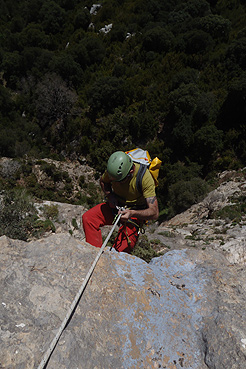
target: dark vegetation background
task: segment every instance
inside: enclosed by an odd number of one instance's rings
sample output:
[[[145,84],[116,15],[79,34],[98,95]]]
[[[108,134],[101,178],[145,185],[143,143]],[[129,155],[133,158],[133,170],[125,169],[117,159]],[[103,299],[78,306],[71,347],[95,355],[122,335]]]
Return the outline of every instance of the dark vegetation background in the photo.
[[[184,210],[201,198],[214,183],[218,172],[242,168],[246,161],[245,111],[246,107],[246,0],[103,0],[95,15],[90,12],[94,1],[68,0],[26,0],[20,1],[0,0],[0,155],[25,160],[26,165],[21,170],[30,179],[26,187],[35,194],[35,176],[30,172],[31,160],[44,158],[81,160],[85,157],[89,165],[97,170],[96,179],[105,168],[108,157],[114,150],[126,150],[136,147],[148,149],[152,157],[158,156],[163,162],[158,190],[158,199],[162,217],[170,217]],[[0,178],[0,190],[18,185],[13,179]],[[46,172],[50,170],[50,176],[63,176],[46,165]],[[105,33],[100,29],[112,23],[111,32]],[[49,190],[44,193],[49,199]],[[65,178],[69,188],[69,179]],[[54,200],[54,191],[50,190]]]

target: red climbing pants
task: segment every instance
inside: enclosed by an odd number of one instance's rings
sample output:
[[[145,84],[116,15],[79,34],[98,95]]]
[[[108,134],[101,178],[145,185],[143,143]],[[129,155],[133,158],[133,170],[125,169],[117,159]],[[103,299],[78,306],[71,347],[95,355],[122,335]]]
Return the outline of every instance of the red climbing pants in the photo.
[[[101,203],[92,208],[84,213],[82,217],[83,226],[85,234],[86,241],[92,245],[98,247],[102,247],[102,237],[100,227],[107,225],[112,225],[114,218],[113,209],[106,203]],[[119,229],[117,237],[115,238],[113,246],[117,251],[122,252],[130,253],[134,247],[138,239],[138,229],[134,224],[126,222],[128,223],[122,223]],[[131,218],[134,223],[138,223],[138,220],[135,218]]]

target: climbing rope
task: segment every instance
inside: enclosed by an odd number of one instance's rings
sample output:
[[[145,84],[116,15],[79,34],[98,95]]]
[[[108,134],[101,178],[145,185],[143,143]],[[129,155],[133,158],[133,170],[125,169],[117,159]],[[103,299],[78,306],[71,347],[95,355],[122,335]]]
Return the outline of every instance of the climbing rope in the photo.
[[[82,294],[94,270],[96,265],[108,242],[108,241],[112,234],[115,228],[119,221],[122,214],[118,214],[118,215],[114,222],[113,226],[110,231],[94,261],[85,278],[82,285],[81,286],[70,307],[57,333],[46,352],[45,353],[37,369],[43,369],[48,362],[49,359],[55,347],[58,342],[60,337],[66,326],[75,309]]]

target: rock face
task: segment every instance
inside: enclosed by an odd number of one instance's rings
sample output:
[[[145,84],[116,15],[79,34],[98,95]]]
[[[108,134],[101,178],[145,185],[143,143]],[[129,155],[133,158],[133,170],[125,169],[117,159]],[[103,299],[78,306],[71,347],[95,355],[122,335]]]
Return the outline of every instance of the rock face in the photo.
[[[189,249],[173,250],[147,264],[139,258],[106,248],[100,259],[71,319],[64,331],[48,362],[47,369],[137,369],[160,368],[177,369],[181,368],[198,369],[246,369],[246,315],[245,310],[246,288],[245,268],[241,265],[230,264],[221,252],[216,250]],[[28,242],[8,239],[4,236],[0,238],[0,278],[1,290],[0,313],[1,326],[0,333],[0,369],[30,369],[37,368],[55,335],[98,252],[97,249],[68,234],[60,233],[39,240]]]
[[[148,232],[148,238],[151,240],[159,239],[159,251],[165,252],[169,250],[195,247],[210,252],[212,248],[223,253],[231,264],[245,265],[246,261],[246,215],[245,210],[235,213],[231,213],[231,218],[210,216],[210,214],[229,206],[233,210],[241,197],[241,202],[245,204],[246,194],[246,185],[245,170],[238,172],[225,172],[221,174],[220,179],[222,182],[218,188],[208,194],[204,200],[188,209],[182,213],[177,215],[168,221],[164,222],[150,232]],[[240,218],[234,220],[233,216]]]

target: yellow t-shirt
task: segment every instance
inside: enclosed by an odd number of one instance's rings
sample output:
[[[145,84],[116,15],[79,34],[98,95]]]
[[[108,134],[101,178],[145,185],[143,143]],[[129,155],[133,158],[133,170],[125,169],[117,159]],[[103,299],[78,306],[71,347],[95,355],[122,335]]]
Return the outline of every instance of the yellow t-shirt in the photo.
[[[142,194],[137,190],[136,183],[137,174],[141,164],[135,163],[135,169],[132,177],[124,183],[113,181],[110,180],[106,170],[102,177],[103,182],[107,183],[111,183],[113,193],[117,196],[120,206],[126,206],[130,208],[134,207],[141,208],[146,207],[146,198],[152,197],[156,196],[154,179],[148,169],[146,171],[143,177],[142,184]]]

